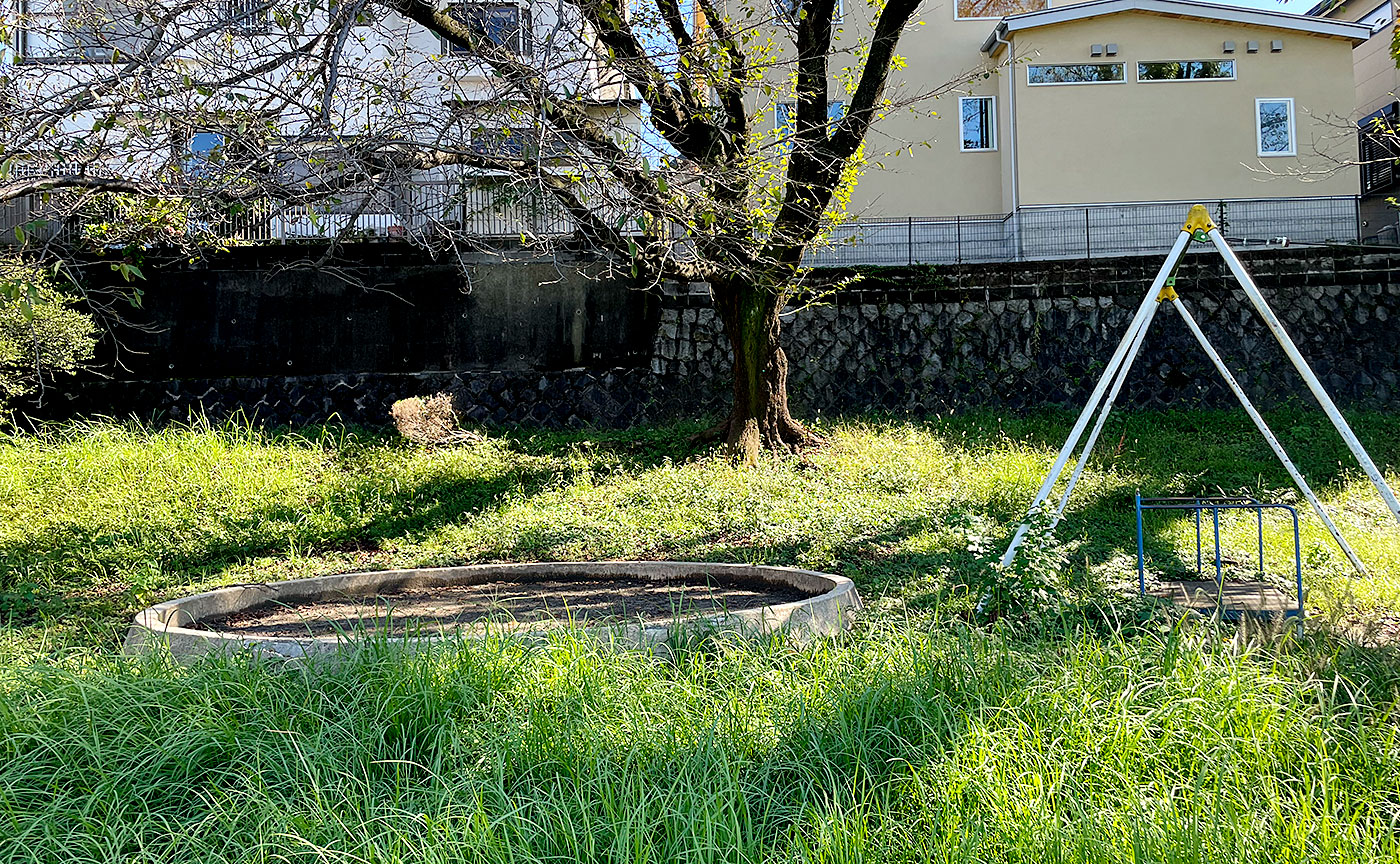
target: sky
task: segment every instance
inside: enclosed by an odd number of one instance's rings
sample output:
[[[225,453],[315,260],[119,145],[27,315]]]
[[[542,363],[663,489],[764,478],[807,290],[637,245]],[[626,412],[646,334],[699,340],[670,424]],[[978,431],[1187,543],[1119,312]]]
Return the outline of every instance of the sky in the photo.
[[[1316,4],[1317,0],[1265,0],[1208,0],[1219,4],[1299,14],[1304,14]]]

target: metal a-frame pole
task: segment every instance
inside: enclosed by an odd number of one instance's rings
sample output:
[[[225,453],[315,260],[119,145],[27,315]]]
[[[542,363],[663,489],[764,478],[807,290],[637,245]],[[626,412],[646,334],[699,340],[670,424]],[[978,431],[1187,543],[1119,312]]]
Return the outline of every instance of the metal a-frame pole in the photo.
[[[1112,386],[1107,394],[1099,411],[1098,418],[1089,435],[1053,514],[1051,527],[1057,524],[1062,517],[1072,493],[1088,463],[1089,458],[1122,387],[1126,380],[1161,302],[1171,289],[1174,279],[1169,277],[1164,287],[1159,293],[1148,315],[1143,321],[1125,360],[1120,366]]]
[[[1088,423],[1123,364],[1131,365],[1128,351],[1136,345],[1140,347],[1139,332],[1155,312],[1161,290],[1174,273],[1192,238],[1191,232],[1183,229],[1168,254],[1090,397],[1029,509],[1034,514],[1048,498],[1078,443]],[[1029,528],[1029,521],[1023,521],[1015,532],[1001,561],[1001,566],[1010,566]]]
[[[1208,227],[1206,234],[1224,259],[1232,273],[1321,406],[1363,470],[1371,481],[1395,518],[1400,522],[1400,502],[1296,346],[1240,261],[1221,235],[1202,205],[1195,205],[1191,211],[1194,218],[1198,207]]]
[[[1366,569],[1356,554],[1347,542],[1309,485],[1291,460],[1282,446],[1197,323],[1182,303],[1179,297],[1173,296],[1170,300],[1195,338],[1208,355],[1214,365],[1280,461],[1300,491],[1311,505],[1335,541],[1360,575],[1366,575]]]

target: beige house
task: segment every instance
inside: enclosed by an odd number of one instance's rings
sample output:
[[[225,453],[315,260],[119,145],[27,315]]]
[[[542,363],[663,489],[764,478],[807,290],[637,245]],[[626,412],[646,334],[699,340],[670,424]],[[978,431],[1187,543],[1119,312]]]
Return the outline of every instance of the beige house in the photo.
[[[917,146],[880,160],[859,181],[852,207],[866,246],[882,231],[890,244],[907,246],[909,260],[927,259],[919,245],[944,248],[955,230],[973,259],[980,238],[1017,244],[1017,255],[1058,254],[1156,248],[1159,240],[1143,241],[1143,223],[1175,236],[1186,201],[1213,203],[1244,239],[1356,240],[1358,181],[1352,48],[1366,44],[1372,31],[1361,23],[1179,0],[1101,0],[1060,6],[1029,0],[930,0],[922,10],[923,25],[904,36],[904,97],[946,81],[965,82],[929,103],[938,116],[898,110],[876,125],[871,149],[892,152],[908,142]]]

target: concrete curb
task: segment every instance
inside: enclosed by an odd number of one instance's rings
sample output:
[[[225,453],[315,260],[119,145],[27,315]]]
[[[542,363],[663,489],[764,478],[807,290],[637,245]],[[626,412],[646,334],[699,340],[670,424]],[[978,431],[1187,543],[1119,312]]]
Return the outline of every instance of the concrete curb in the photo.
[[[367,595],[386,590],[406,590],[497,581],[524,581],[572,578],[638,578],[660,581],[682,577],[707,576],[732,579],[749,579],[792,587],[815,595],[795,602],[689,618],[665,624],[631,624],[580,628],[585,633],[617,648],[662,649],[682,630],[710,629],[756,636],[785,630],[801,641],[839,633],[861,604],[853,582],[842,576],[785,567],[687,562],[608,561],[473,565],[457,567],[360,572],[262,584],[236,585],[155,605],[137,614],[128,631],[123,653],[144,654],[168,649],[175,659],[191,659],[211,653],[234,653],[249,650],[268,656],[291,659],[334,653],[352,641],[344,635],[294,637],[254,635],[196,629],[187,625],[206,619],[243,611],[264,603],[314,600],[330,595]],[[502,632],[537,639],[547,631],[523,626]],[[416,643],[437,641],[451,636],[409,637]]]

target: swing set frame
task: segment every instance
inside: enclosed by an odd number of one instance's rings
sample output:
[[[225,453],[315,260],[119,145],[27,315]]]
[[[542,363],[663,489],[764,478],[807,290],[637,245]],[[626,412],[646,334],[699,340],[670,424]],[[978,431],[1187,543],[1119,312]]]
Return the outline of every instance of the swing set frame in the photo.
[[[1358,574],[1366,575],[1365,567],[1176,292],[1176,272],[1191,242],[1212,243],[1237,281],[1311,391],[1396,520],[1400,523],[1400,502],[1260,292],[1252,278],[1219,231],[1203,204],[1191,206],[1185,223],[1059,453],[1029,509],[1027,520],[1019,524],[1000,562],[1003,568],[1012,564],[1030,526],[1030,516],[1039,512],[1051,495],[1096,411],[1098,415],[1052,514],[1051,526],[1058,524],[1139,351],[1158,308],[1165,303],[1172,305],[1211,361]]]

